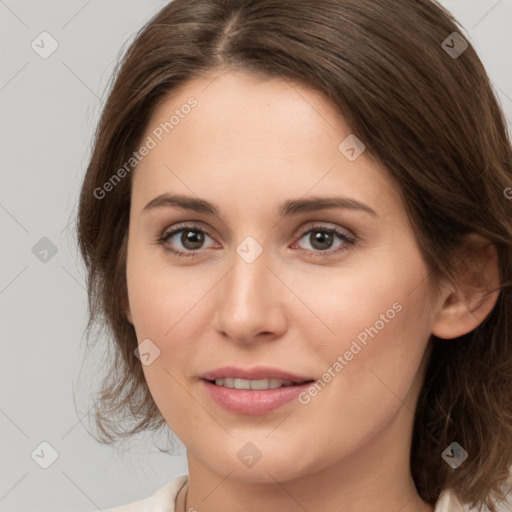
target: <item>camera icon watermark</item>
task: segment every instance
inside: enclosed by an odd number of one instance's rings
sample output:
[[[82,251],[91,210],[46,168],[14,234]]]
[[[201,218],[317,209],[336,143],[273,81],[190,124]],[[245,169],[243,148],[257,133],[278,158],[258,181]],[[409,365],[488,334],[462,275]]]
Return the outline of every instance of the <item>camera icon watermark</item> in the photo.
[[[467,41],[457,32],[453,32],[443,41],[441,45],[444,51],[454,59],[458,58],[469,46]]]
[[[237,456],[242,463],[249,468],[252,468],[262,457],[262,453],[252,442],[248,442],[237,452]]]
[[[339,144],[338,149],[349,161],[354,161],[364,152],[366,148],[363,142],[354,134],[351,134],[346,138]]]
[[[443,451],[441,455],[444,460],[454,469],[458,467],[468,458],[468,454],[457,442],[453,442]]]
[[[236,251],[243,260],[250,264],[256,260],[263,252],[263,248],[252,236],[248,236],[237,246]]]
[[[31,454],[31,458],[43,469],[48,469],[57,459],[59,455],[57,451],[49,442],[43,441],[33,450]]]
[[[42,237],[32,248],[32,252],[42,263],[46,263],[52,259],[58,251],[57,247],[51,240],[46,237]]]
[[[43,59],[47,59],[58,49],[59,45],[57,41],[47,31],[43,31],[33,40],[31,44],[31,48]]]
[[[141,361],[144,366],[149,366],[160,356],[161,352],[157,345],[149,339],[144,339],[134,351],[135,356]]]

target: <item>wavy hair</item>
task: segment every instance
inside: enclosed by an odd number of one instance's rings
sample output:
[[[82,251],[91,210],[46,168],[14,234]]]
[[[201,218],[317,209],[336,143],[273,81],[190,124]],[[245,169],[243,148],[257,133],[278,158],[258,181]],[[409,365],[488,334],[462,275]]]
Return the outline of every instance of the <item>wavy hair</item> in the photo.
[[[500,285],[497,304],[480,325],[462,337],[448,341],[430,337],[431,354],[415,414],[410,464],[414,481],[421,498],[434,505],[442,490],[450,487],[463,502],[495,511],[495,494],[501,501],[512,461],[512,149],[506,124],[485,69],[471,44],[458,56],[449,53],[444,40],[454,47],[453,33],[465,34],[451,14],[432,0],[173,0],[143,26],[117,64],[97,129],[80,195],[77,228],[79,249],[86,265],[89,308],[89,319],[86,330],[90,339],[93,325],[105,328],[112,356],[96,402],[95,419],[101,442],[110,444],[139,432],[159,429],[166,424],[150,393],[138,358],[133,353],[138,344],[134,329],[123,313],[127,302],[126,258],[131,190],[131,173],[114,185],[106,200],[97,192],[133,155],[157,106],[191,79],[223,69],[243,70],[305,84],[323,93],[365,144],[367,153],[383,164],[398,187],[415,231],[417,242],[435,283],[445,279],[456,283],[464,260],[456,256],[469,232],[480,234],[496,246],[499,258]],[[442,451],[456,439],[467,451],[470,457],[454,471],[441,457]]]

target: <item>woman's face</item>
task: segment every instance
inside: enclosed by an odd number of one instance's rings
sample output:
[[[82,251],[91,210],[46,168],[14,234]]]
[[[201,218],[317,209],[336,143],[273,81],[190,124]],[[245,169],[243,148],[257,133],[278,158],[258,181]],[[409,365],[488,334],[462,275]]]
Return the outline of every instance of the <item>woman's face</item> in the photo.
[[[128,317],[134,325],[142,356],[144,373],[155,402],[171,429],[187,447],[190,471],[197,468],[240,480],[256,482],[285,481],[339,464],[355,474],[358,467],[382,467],[375,463],[408,463],[414,407],[423,381],[425,354],[436,307],[429,285],[429,273],[421,256],[401,200],[382,169],[350,138],[351,130],[320,94],[304,87],[245,73],[224,72],[215,78],[193,80],[155,111],[142,142],[148,147],[133,177],[127,267],[129,304]],[[300,380],[318,382],[268,391],[240,390],[209,384],[201,376],[228,365],[245,371],[268,366],[269,373],[246,375],[260,378],[275,375],[277,370],[294,374]],[[345,207],[320,208],[316,201],[345,198]],[[162,199],[163,195],[187,197],[189,209]],[[214,205],[216,215],[196,205],[199,201]]]

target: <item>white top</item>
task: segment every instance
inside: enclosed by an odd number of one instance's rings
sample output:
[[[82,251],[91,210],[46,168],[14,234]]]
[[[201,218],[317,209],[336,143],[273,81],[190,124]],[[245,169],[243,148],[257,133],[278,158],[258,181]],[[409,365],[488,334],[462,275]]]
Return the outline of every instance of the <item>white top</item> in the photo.
[[[159,489],[152,495],[144,499],[138,500],[131,503],[104,510],[103,512],[174,512],[176,498],[180,490],[187,483],[188,475],[183,475],[171,481]],[[462,505],[455,495],[448,489],[442,491],[436,504],[434,512],[473,512],[467,505]]]

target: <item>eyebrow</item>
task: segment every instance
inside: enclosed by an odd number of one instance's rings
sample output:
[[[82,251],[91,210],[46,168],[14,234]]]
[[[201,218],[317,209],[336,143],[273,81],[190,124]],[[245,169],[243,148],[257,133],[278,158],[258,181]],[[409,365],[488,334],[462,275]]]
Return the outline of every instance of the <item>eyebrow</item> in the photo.
[[[279,217],[282,218],[303,213],[315,212],[319,210],[339,208],[360,211],[367,213],[378,218],[378,214],[369,206],[355,199],[340,196],[326,197],[313,197],[290,200],[288,200],[281,204],[279,208]],[[143,209],[141,213],[145,213],[155,209],[166,207],[175,207],[200,213],[209,214],[219,216],[219,209],[216,205],[205,200],[183,195],[178,195],[162,194],[150,201]]]

